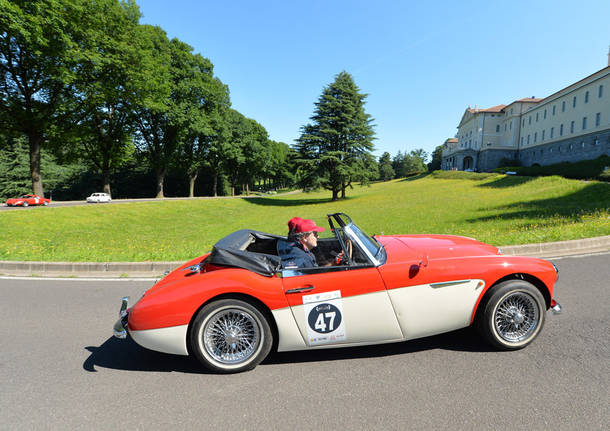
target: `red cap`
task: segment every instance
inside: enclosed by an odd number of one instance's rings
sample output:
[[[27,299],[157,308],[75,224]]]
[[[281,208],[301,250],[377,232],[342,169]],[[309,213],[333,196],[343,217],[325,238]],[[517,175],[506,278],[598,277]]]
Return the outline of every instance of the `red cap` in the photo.
[[[317,232],[321,232],[325,230],[323,227],[316,226],[315,221],[308,219],[303,219],[299,217],[293,217],[288,223],[289,228],[291,232],[298,233],[310,232],[314,231]]]

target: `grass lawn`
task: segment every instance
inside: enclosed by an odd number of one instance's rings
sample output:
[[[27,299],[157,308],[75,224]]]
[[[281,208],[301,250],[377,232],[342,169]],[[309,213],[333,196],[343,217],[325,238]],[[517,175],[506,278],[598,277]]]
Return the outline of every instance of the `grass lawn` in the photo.
[[[285,234],[287,221],[294,216],[314,219],[319,225],[327,226],[325,214],[333,212],[346,212],[368,234],[425,233],[452,234],[470,236],[497,246],[584,238],[610,234],[610,184],[565,179],[560,177],[519,177],[490,174],[471,174],[459,172],[444,172],[407,180],[397,180],[351,189],[346,200],[331,203],[328,192],[303,193],[270,198],[161,201],[73,207],[52,207],[0,212],[0,260],[67,261],[182,261],[207,252],[216,241],[234,230],[246,227],[277,234]]]

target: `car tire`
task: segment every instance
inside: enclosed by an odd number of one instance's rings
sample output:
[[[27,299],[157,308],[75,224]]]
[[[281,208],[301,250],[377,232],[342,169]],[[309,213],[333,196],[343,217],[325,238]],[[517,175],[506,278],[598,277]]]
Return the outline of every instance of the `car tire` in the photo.
[[[236,373],[253,369],[268,355],[273,343],[273,337],[269,323],[263,313],[255,306],[247,302],[236,299],[223,299],[207,304],[196,315],[190,335],[190,342],[191,350],[195,357],[208,369],[220,373]]]
[[[44,203],[43,201],[43,206],[48,206],[49,203],[45,201]]]
[[[24,207],[28,207],[29,205],[29,203],[27,202],[23,202],[22,206]]]
[[[541,331],[545,321],[546,303],[540,291],[529,282],[522,280],[508,280],[493,287],[487,300],[481,304],[484,308],[478,317],[475,325],[477,329],[490,344],[501,350],[517,350],[523,348],[532,342]]]

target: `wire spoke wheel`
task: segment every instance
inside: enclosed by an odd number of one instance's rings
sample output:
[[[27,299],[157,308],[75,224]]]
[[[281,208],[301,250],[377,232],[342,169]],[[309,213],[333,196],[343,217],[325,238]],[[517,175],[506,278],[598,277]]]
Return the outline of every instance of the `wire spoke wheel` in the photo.
[[[495,328],[499,336],[511,343],[517,343],[526,340],[536,331],[539,320],[539,308],[535,299],[529,294],[525,292],[516,292],[506,296],[498,305],[494,317],[494,322]]]
[[[203,332],[203,343],[207,352],[214,360],[224,364],[237,364],[246,361],[255,353],[260,341],[260,328],[255,318],[251,315],[243,310],[235,309],[224,309],[212,316],[205,325]]]

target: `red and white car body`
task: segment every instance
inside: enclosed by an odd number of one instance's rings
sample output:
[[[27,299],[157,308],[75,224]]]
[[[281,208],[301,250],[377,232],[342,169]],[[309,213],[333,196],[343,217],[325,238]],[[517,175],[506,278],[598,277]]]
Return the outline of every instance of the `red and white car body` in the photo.
[[[9,206],[21,206],[26,207],[32,205],[41,205],[46,206],[50,204],[52,200],[37,195],[31,194],[24,194],[17,198],[12,198],[7,200],[6,205]]]
[[[251,369],[265,357],[274,343],[280,351],[363,345],[404,341],[460,329],[474,324],[491,343],[501,349],[511,350],[521,348],[533,341],[542,328],[546,309],[561,310],[553,298],[553,288],[557,278],[557,271],[553,264],[543,259],[502,255],[497,248],[466,237],[441,235],[390,235],[368,237],[344,214],[331,214],[328,219],[336,238],[319,239],[319,253],[336,253],[342,251],[349,256],[342,264],[303,269],[278,267],[272,255],[273,244],[282,238],[251,231],[238,231],[232,236],[244,238],[246,233],[252,236],[228,258],[222,253],[234,251],[220,241],[212,253],[196,258],[170,273],[148,290],[133,307],[129,308],[124,297],[120,320],[114,326],[115,335],[123,339],[127,333],[141,346],[157,351],[181,355],[193,354],[208,368],[221,372],[233,372]],[[251,254],[272,261],[267,270],[247,265]]]

